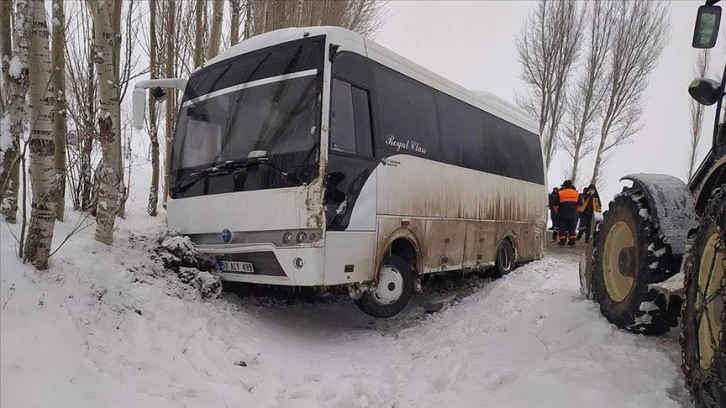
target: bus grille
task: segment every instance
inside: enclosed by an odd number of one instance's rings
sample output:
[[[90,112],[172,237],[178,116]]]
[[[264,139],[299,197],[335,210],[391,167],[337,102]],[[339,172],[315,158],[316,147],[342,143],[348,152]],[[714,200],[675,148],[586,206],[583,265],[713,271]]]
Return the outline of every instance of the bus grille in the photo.
[[[273,276],[287,276],[279,263],[273,251],[262,251],[260,252],[232,253],[221,255],[222,260],[247,262],[251,262],[253,265],[255,275]]]

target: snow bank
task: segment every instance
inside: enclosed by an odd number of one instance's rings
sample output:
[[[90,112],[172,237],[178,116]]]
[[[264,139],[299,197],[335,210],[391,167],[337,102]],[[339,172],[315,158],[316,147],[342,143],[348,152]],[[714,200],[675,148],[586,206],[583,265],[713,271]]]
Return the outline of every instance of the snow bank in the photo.
[[[5,305],[2,311],[2,406],[101,406],[358,407],[477,407],[590,406],[596,401],[608,401],[608,406],[679,407],[686,401],[676,341],[648,338],[619,331],[600,317],[596,306],[578,294],[577,260],[553,258],[530,264],[495,282],[465,278],[447,292],[459,295],[456,302],[435,314],[425,314],[422,305],[432,293],[415,298],[411,306],[395,319],[375,320],[358,311],[347,296],[326,295],[315,302],[260,297],[238,297],[232,294],[205,302],[197,291],[196,282],[218,294],[216,276],[183,266],[176,275],[149,257],[149,240],[123,238],[110,250],[86,238],[77,240],[64,256],[54,260],[53,271],[41,275],[11,259],[12,246],[3,230],[1,303]]]
[[[40,274],[14,258],[16,226],[0,226],[0,407],[76,406],[81,407],[574,407],[587,406],[680,407],[689,405],[679,367],[680,354],[676,340],[643,337],[617,330],[601,317],[596,305],[579,295],[578,258],[555,255],[529,264],[496,281],[470,277],[450,279],[450,285],[427,285],[404,312],[393,319],[377,320],[360,313],[347,295],[325,295],[308,302],[299,298],[256,296],[220,292],[221,284],[209,271],[214,262],[196,255],[188,240],[166,232],[162,221],[145,216],[148,174],[147,163],[135,170],[127,219],[119,222],[112,248],[93,241],[93,227],[71,238],[51,260],[51,270]],[[456,300],[436,314],[424,313],[423,303],[443,293],[456,295]],[[74,226],[77,214],[69,212],[68,221],[57,225],[56,237],[61,237]]]

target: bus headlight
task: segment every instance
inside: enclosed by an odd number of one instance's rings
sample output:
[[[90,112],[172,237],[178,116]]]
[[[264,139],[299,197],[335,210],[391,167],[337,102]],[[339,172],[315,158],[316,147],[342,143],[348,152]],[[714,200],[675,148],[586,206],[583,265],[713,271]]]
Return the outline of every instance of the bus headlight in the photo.
[[[294,235],[290,232],[288,231],[284,233],[283,238],[283,243],[287,244],[288,243],[292,240],[293,236]]]
[[[303,231],[301,231],[297,233],[296,239],[297,243],[301,243],[304,242],[307,236],[305,232]]]

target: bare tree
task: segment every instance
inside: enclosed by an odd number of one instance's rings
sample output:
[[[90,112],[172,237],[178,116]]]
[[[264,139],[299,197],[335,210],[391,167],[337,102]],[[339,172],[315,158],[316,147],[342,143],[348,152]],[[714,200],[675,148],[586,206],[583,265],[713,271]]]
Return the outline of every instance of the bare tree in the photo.
[[[52,7],[52,19],[53,23],[52,36],[52,53],[51,57],[53,85],[55,92],[54,126],[55,148],[54,159],[58,177],[56,200],[56,218],[59,222],[64,220],[65,206],[66,164],[66,137],[67,131],[65,93],[65,60],[66,26],[63,0],[53,0]]]
[[[76,17],[69,21],[68,33],[69,41],[65,44],[67,81],[66,94],[67,113],[73,125],[72,138],[67,148],[68,156],[68,182],[75,209],[83,211],[92,211],[94,200],[92,184],[93,176],[92,157],[93,147],[97,137],[95,120],[98,110],[97,80],[93,56],[93,41],[94,31],[92,17],[89,8],[80,3],[67,1],[66,6],[70,8],[68,15]]]
[[[687,179],[690,180],[696,167],[696,158],[698,146],[701,138],[701,134],[703,126],[703,118],[704,106],[689,97],[689,102],[691,125],[691,142],[690,146]],[[696,78],[702,78],[706,77],[708,71],[710,59],[710,49],[704,49],[697,52],[697,60],[694,66],[694,74]]]
[[[198,1],[201,7],[197,8],[197,2],[157,1],[153,2],[150,30],[150,42],[147,50],[151,63],[151,78],[188,76],[197,66],[194,59],[199,58],[199,66],[204,61],[205,23],[206,8],[203,1]],[[153,97],[149,96],[150,112],[148,125],[151,139],[152,180],[147,211],[152,216],[156,214],[159,192],[159,177],[164,175],[161,186],[162,206],[166,206],[166,197],[168,193],[168,175],[171,141],[173,137],[173,126],[175,119],[176,96],[174,90],[167,90],[166,115],[163,123],[159,124],[158,107]],[[165,158],[163,170],[156,173],[159,165],[159,156],[163,151]],[[197,35],[197,30],[176,29],[179,27],[195,27],[200,26],[201,34]],[[165,134],[165,143],[160,143],[157,136],[162,129]],[[197,46],[198,39],[202,45]],[[197,25],[197,17],[201,23]],[[162,37],[166,41],[158,41]],[[199,50],[199,54],[194,53]]]
[[[12,213],[12,220],[17,209],[17,196],[19,164],[20,160],[19,154],[21,135],[23,131],[22,123],[25,113],[26,101],[29,85],[29,54],[30,50],[33,19],[33,11],[31,5],[27,2],[17,2],[15,10],[15,24],[13,44],[13,55],[9,64],[9,75],[7,103],[7,109],[0,124],[0,158],[2,162],[0,169],[0,199],[3,203],[3,207],[9,208]],[[15,190],[8,195],[8,203],[5,202],[5,194],[12,182]]]
[[[664,3],[626,2],[618,2],[616,16],[612,21],[613,37],[611,53],[605,74],[608,84],[603,105],[603,115],[591,183],[597,183],[600,179],[606,156],[613,148],[631,141],[633,135],[641,128],[640,119],[642,115],[642,98],[648,85],[648,80],[669,38],[669,18],[668,5]]]
[[[186,30],[174,30],[173,35],[174,56],[173,61],[175,77],[188,76],[205,61],[209,37],[208,23],[209,17],[208,8],[202,0],[201,7],[197,8],[195,2],[175,2],[175,22],[178,27],[190,27],[194,29]],[[163,17],[163,21],[167,22],[168,18],[167,9],[167,2],[162,2],[160,12]],[[166,55],[166,43],[161,41],[159,55]],[[165,37],[166,24],[162,24],[161,29],[165,32],[159,34]],[[201,18],[201,23],[197,24],[197,18]]]
[[[373,33],[382,25],[384,18],[380,3],[373,0],[300,0],[296,1],[274,0],[246,0],[245,5],[245,17],[244,34],[245,38],[278,29],[296,26],[308,26],[327,25],[340,26],[367,36]]]
[[[47,269],[56,214],[55,209],[58,179],[54,159],[55,150],[53,113],[55,91],[52,86],[52,74],[49,45],[49,36],[44,0],[34,0],[31,4],[33,11],[31,43],[31,53],[29,63],[30,95],[31,125],[29,149],[29,169],[32,191],[31,217],[28,229],[28,236],[25,242],[25,256],[36,268],[42,270]]]
[[[584,15],[587,22],[586,30],[583,34],[585,46],[584,60],[579,69],[578,77],[572,90],[566,113],[566,120],[562,140],[563,148],[572,160],[569,165],[569,178],[578,186],[580,161],[594,150],[593,142],[607,84],[606,79],[603,74],[610,50],[612,39],[612,22],[618,3],[614,0],[604,0],[585,3]]]
[[[208,46],[207,60],[216,56],[219,52],[221,40],[221,34],[224,6],[224,0],[213,0],[212,23]]]
[[[537,9],[528,18],[522,31],[517,38],[517,47],[518,59],[522,67],[521,79],[525,82],[527,90],[525,95],[516,97],[518,104],[536,118],[543,141],[546,164],[548,168],[557,149],[558,132],[567,104],[568,80],[579,51],[579,37],[582,27],[582,18],[577,9],[577,2],[573,0],[560,1],[540,0]]]
[[[95,46],[95,61],[98,78],[100,111],[98,117],[99,138],[102,150],[102,164],[99,178],[98,205],[96,211],[96,226],[95,239],[100,242],[109,245],[113,242],[113,234],[115,219],[117,214],[119,198],[119,188],[122,177],[119,173],[117,164],[120,159],[120,146],[117,139],[121,137],[117,132],[119,119],[117,107],[119,103],[117,87],[119,82],[116,74],[117,70],[114,66],[114,58],[116,38],[112,22],[113,10],[104,7],[105,3],[88,0],[87,4],[93,14]]]
[[[121,218],[125,218],[125,206],[129,193],[131,173],[126,171],[126,181],[123,176],[124,158],[128,163],[127,167],[130,166],[131,155],[131,146],[130,141],[131,133],[128,126],[129,120],[122,120],[120,106],[124,100],[131,80],[148,72],[148,69],[139,69],[139,57],[135,50],[140,43],[138,39],[142,18],[138,0],[129,0],[122,2],[124,6],[114,12],[120,13],[119,23],[121,28],[116,34],[116,38],[119,43],[116,47],[119,51],[115,60],[114,65],[118,61],[119,66],[116,70],[118,77],[119,122],[118,126],[119,142],[119,150],[125,152],[119,158],[119,163],[121,178],[121,183],[119,191],[120,196],[118,214]],[[127,141],[123,142],[123,135],[127,135]]]

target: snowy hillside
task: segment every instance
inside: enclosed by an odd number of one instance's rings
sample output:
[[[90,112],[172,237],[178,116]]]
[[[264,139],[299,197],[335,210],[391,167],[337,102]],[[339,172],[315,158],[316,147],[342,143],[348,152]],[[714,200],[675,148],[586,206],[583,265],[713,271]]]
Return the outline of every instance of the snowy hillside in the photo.
[[[16,226],[2,225],[0,256],[1,353],[0,358],[0,407],[518,407],[690,407],[679,368],[680,354],[676,339],[648,338],[616,330],[599,315],[596,305],[579,297],[576,254],[551,254],[543,261],[527,264],[503,279],[494,281],[473,276],[435,282],[398,317],[380,321],[361,314],[347,295],[326,295],[312,300],[224,293],[219,299],[203,300],[198,290],[150,258],[163,225],[163,217],[149,218],[145,212],[149,164],[135,165],[128,219],[120,222],[111,249],[92,240],[93,225],[74,236],[53,256],[49,272],[38,273],[14,258]],[[435,314],[425,314],[421,304],[440,294],[457,294],[457,301]],[[56,225],[55,247],[78,221],[79,215],[70,211],[67,222]]]

